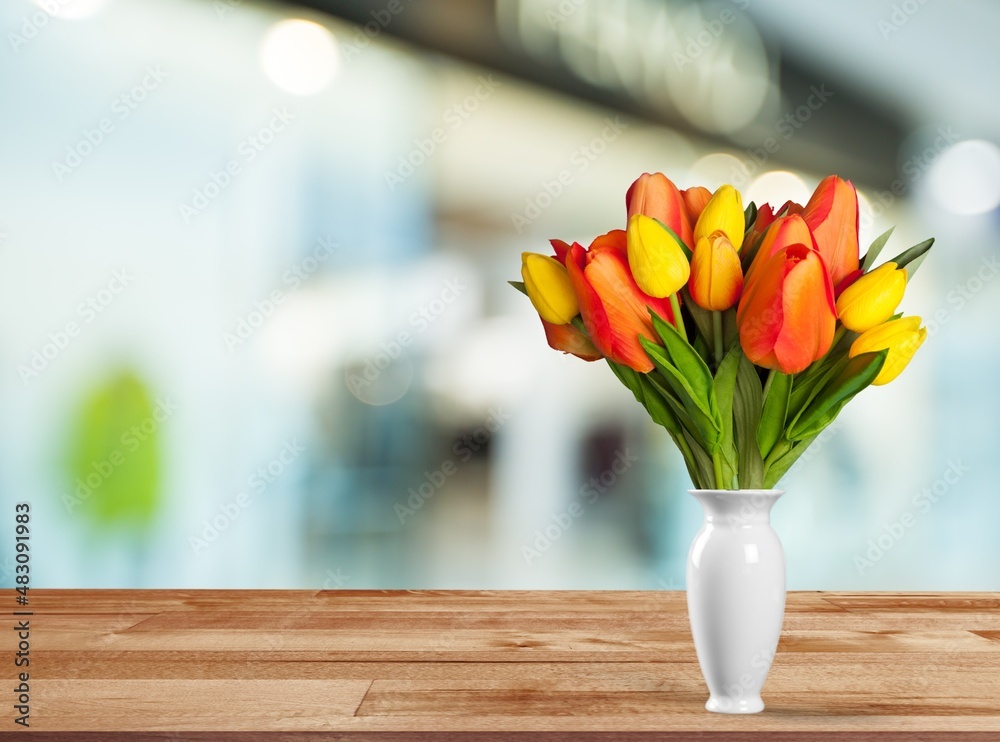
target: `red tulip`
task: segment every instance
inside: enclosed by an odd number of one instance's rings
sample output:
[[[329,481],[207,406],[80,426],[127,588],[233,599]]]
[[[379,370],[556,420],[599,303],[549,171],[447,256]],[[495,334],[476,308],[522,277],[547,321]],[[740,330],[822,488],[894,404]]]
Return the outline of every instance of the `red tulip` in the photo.
[[[802,212],[802,216],[813,233],[819,250],[830,272],[834,285],[838,284],[853,271],[859,268],[858,201],[854,185],[832,174],[820,183]]]
[[[761,237],[766,230],[775,219],[775,212],[767,202],[758,207],[757,214],[754,222],[744,239],[744,247],[742,248],[744,252],[750,250],[753,246]]]
[[[684,199],[674,183],[661,173],[643,173],[629,188],[626,194],[627,222],[636,214],[642,214],[658,220],[677,234],[689,249],[693,248],[692,225]]]
[[[659,343],[649,312],[650,308],[669,323],[674,319],[669,300],[650,297],[639,289],[630,271],[627,257],[625,233],[620,229],[596,238],[587,251],[577,242],[571,248],[565,261],[571,283],[579,300],[581,316],[588,334],[595,347],[603,356],[643,373],[652,371],[653,365],[639,342],[640,336]]]
[[[832,282],[820,254],[804,244],[793,244],[781,248],[772,254],[759,253],[754,265],[754,274],[747,282],[736,314],[742,348],[749,359],[758,366],[779,370],[785,374],[798,373],[826,354],[832,344],[835,330],[836,316]]]

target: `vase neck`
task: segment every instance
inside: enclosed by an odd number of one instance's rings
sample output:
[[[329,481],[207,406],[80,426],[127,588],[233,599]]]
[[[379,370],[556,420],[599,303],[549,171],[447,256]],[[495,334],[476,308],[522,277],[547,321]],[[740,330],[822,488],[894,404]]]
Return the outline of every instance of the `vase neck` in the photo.
[[[705,513],[705,522],[730,526],[761,524],[769,523],[769,514],[774,503],[784,492],[779,490],[691,490],[690,492],[701,504]]]

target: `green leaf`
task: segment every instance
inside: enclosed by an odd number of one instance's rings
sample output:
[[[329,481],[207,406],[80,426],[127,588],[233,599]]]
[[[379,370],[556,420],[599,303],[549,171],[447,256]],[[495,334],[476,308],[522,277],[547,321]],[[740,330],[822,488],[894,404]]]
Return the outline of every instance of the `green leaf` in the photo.
[[[707,341],[702,336],[698,335],[694,339],[693,348],[707,365],[712,360],[712,351],[709,346]]]
[[[676,416],[671,410],[667,402],[657,389],[645,374],[637,374],[645,407],[654,423],[661,425],[674,435],[682,435],[682,427]]]
[[[763,407],[760,421],[757,431],[757,441],[761,455],[765,460],[784,432],[785,422],[789,404],[793,382],[793,377],[774,370],[769,376],[763,395]]]
[[[689,465],[689,473],[692,468],[696,469],[698,476],[691,475],[696,488],[701,489],[715,489],[715,484],[713,463],[710,457],[689,432],[685,430],[684,435],[685,440],[688,444],[694,458],[693,467]]]
[[[889,350],[883,350],[876,353],[864,353],[848,360],[841,370],[826,383],[803,411],[789,427],[785,436],[791,441],[801,440],[816,434],[833,420],[846,403],[875,380],[885,361]]]
[[[684,293],[684,305],[693,319],[698,331],[698,335],[706,341],[706,347],[711,347],[712,335],[712,312],[699,307],[690,299],[690,295],[685,288]]]
[[[696,434],[700,445],[708,452],[713,453],[718,449],[721,425],[717,418],[717,410],[714,406],[714,393],[710,400],[706,400],[693,388],[688,379],[673,365],[664,348],[651,342],[644,337],[640,337],[640,342],[674,396],[680,403],[693,428],[692,433]],[[691,348],[691,353],[698,357]]]
[[[794,464],[814,440],[816,436],[813,436],[802,440],[793,445],[791,449],[772,463],[769,467],[764,478],[763,487],[769,489],[775,487],[782,477]]]
[[[878,237],[873,241],[866,254],[861,265],[861,269],[865,272],[869,271],[880,253],[883,249],[895,228],[891,227],[890,229]]]
[[[523,281],[508,281],[508,284],[519,291],[527,296],[527,293],[525,285]]]
[[[742,350],[738,346],[734,346],[724,358],[720,365],[714,380],[714,387],[722,423],[720,449],[724,482],[731,486],[734,479],[738,474],[738,455],[735,443],[734,432],[733,401],[735,390],[736,379],[742,354]]]
[[[899,255],[890,262],[896,262],[897,268],[902,268],[908,266],[907,271],[907,278],[911,279],[913,275],[934,243],[935,239],[931,238],[910,248]]]
[[[752,200],[747,206],[744,213],[745,225],[744,234],[752,227],[756,219],[757,213],[757,208],[754,202]]]
[[[737,373],[733,403],[735,442],[738,453],[738,487],[746,489],[761,488],[763,481],[763,461],[758,447],[756,435],[759,426],[762,403],[761,384],[754,366],[740,351],[740,361]]]
[[[693,391],[696,400],[703,403],[702,410],[712,416],[716,409],[712,374],[706,363],[674,326],[666,322],[654,312],[650,311],[654,328],[662,340],[671,363],[684,377]]]

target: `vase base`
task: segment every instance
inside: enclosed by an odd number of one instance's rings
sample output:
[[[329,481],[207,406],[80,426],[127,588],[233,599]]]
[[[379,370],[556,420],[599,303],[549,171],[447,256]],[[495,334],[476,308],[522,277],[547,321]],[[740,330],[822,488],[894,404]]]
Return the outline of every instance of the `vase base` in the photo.
[[[750,697],[733,698],[721,696],[711,696],[705,705],[706,710],[717,713],[736,714],[750,714],[762,712],[764,708],[764,704],[760,696]]]

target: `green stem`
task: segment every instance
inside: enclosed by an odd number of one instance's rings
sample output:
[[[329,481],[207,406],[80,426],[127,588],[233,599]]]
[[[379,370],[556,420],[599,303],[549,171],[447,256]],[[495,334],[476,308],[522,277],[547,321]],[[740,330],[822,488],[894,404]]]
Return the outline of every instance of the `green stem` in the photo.
[[[762,397],[762,401],[766,401],[768,393],[774,377],[777,372],[775,369],[771,369],[768,374],[763,389]]]
[[[723,480],[721,454],[716,452],[713,456],[713,462],[715,478],[716,489],[728,489],[728,488]]]
[[[713,334],[715,357],[717,367],[721,364],[723,357],[723,334],[722,313],[718,311],[712,311],[713,329]]]
[[[682,316],[681,314],[679,301],[676,292],[670,295],[670,303],[674,317],[674,321],[675,327],[686,340],[687,336]]]
[[[831,349],[837,346],[846,333],[847,329],[844,325],[840,325],[836,330],[833,340],[831,344]]]

